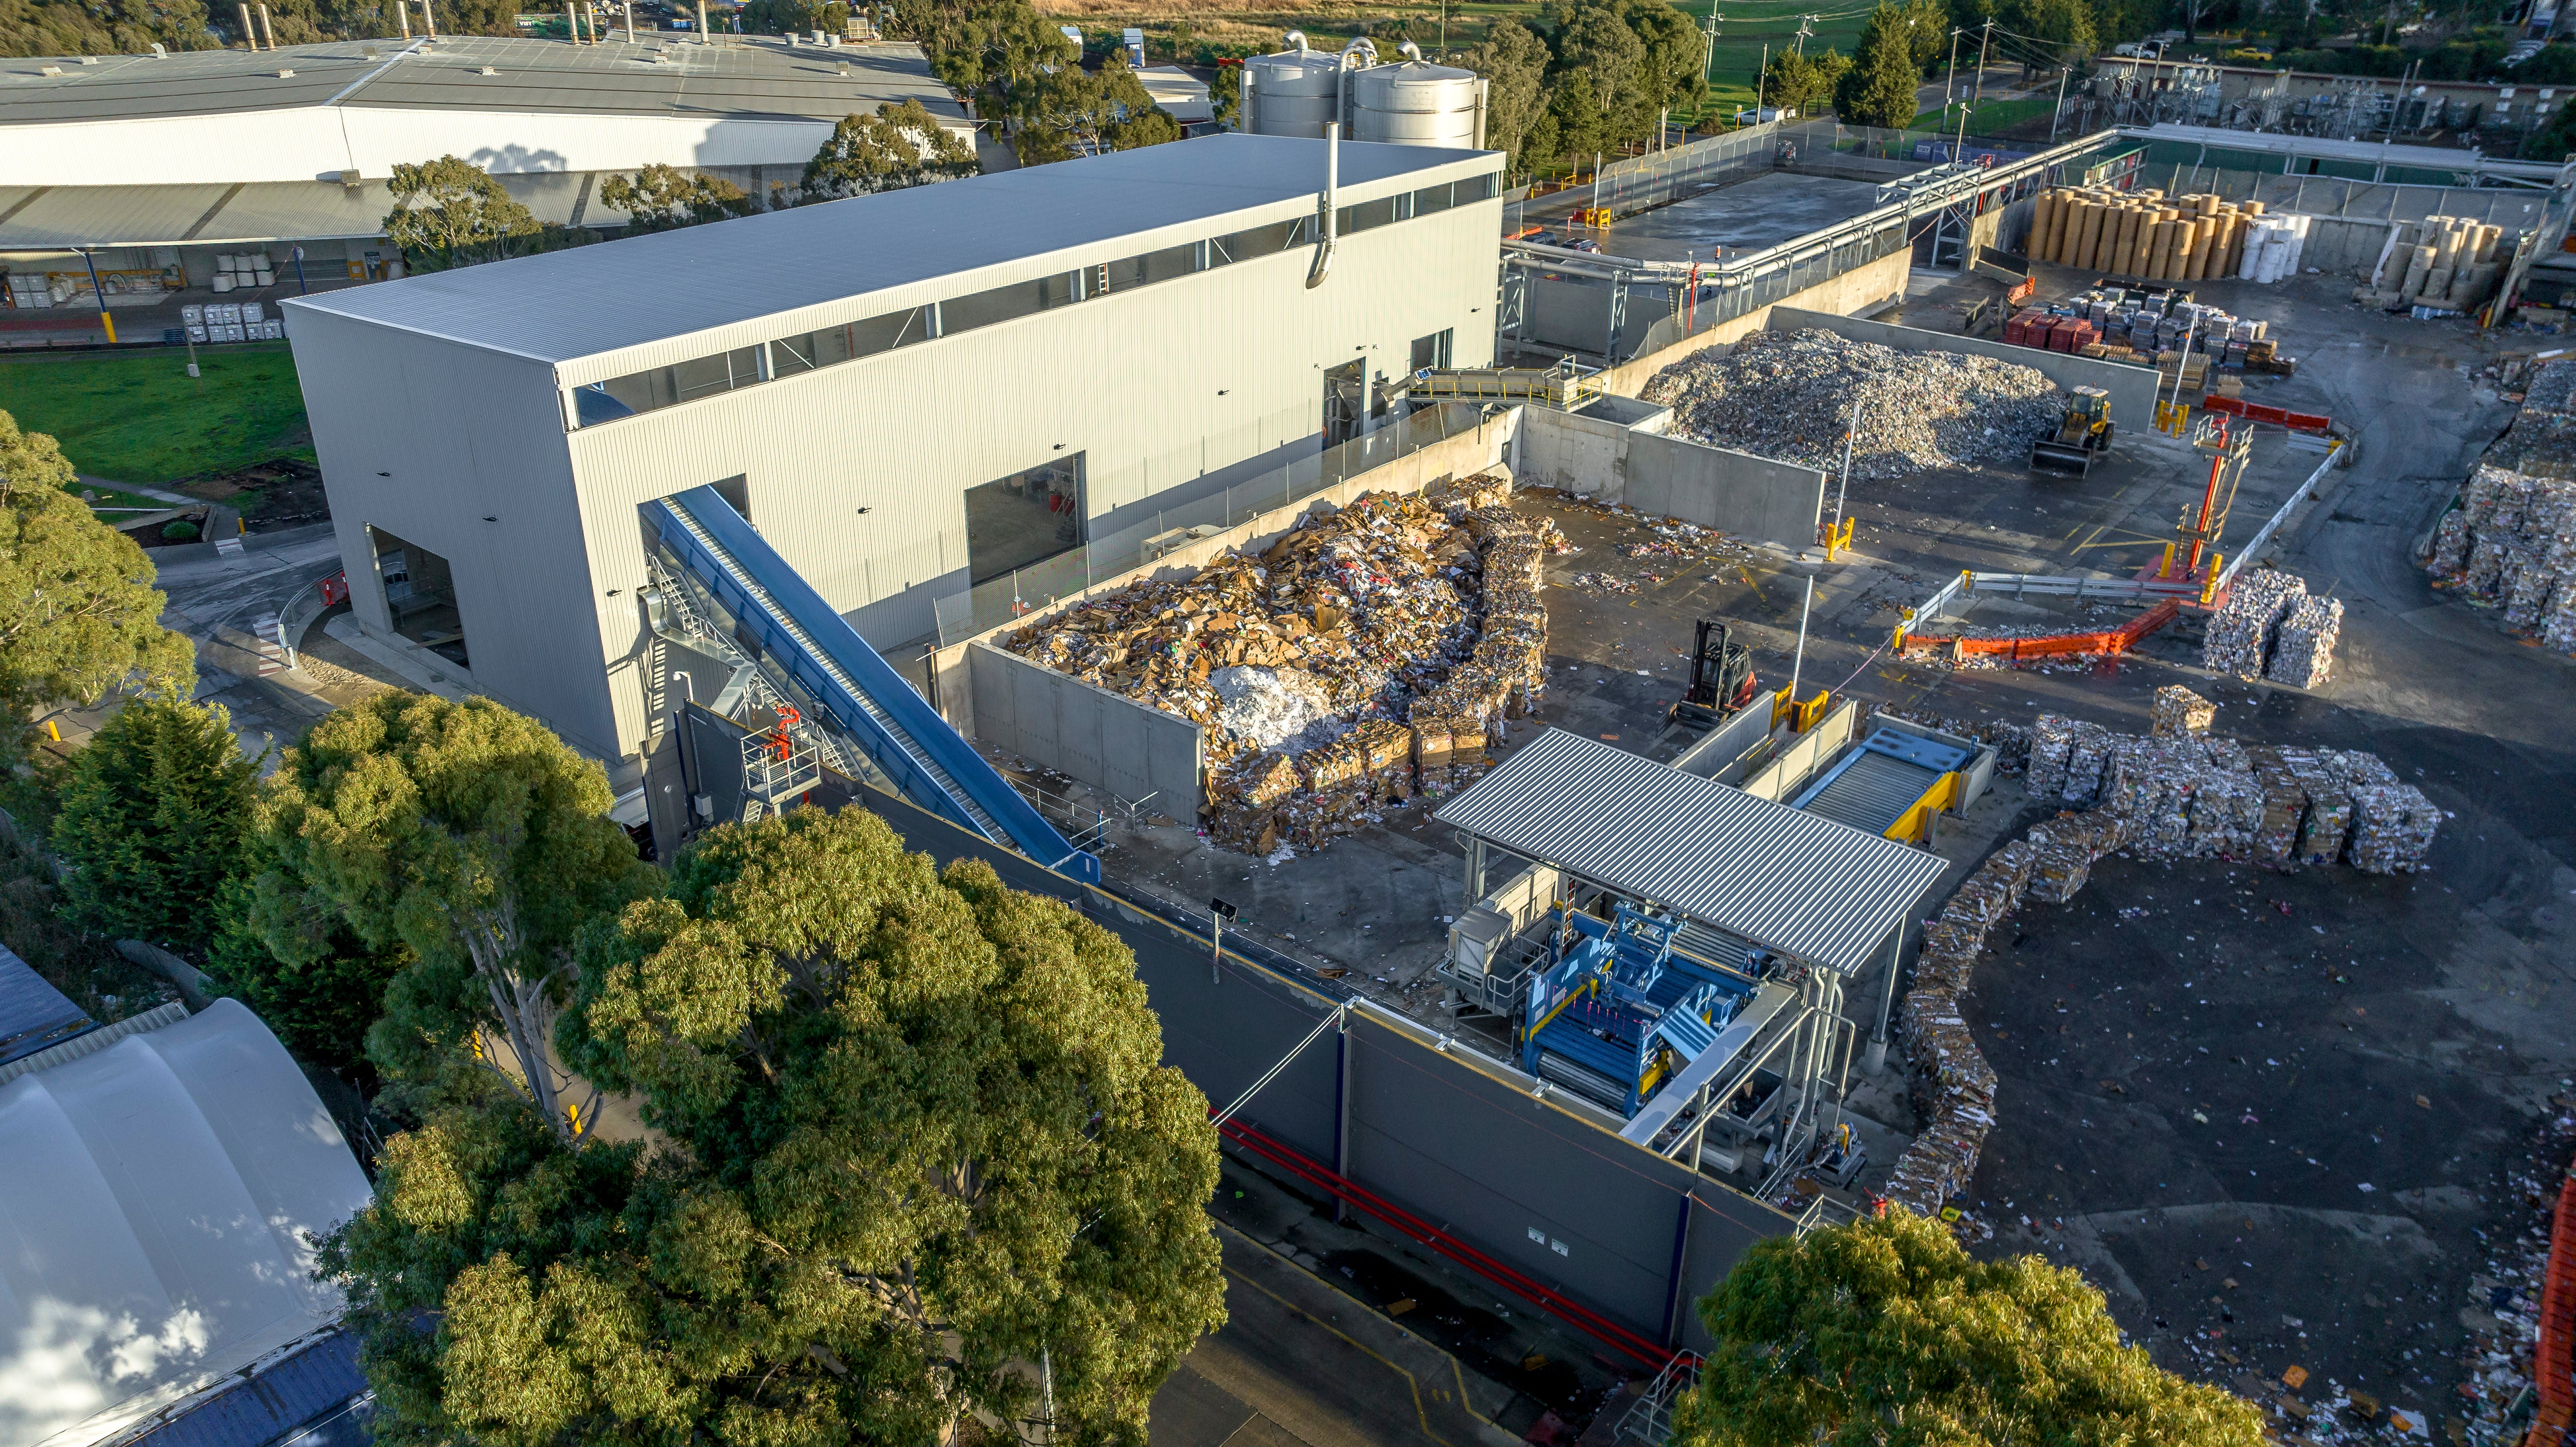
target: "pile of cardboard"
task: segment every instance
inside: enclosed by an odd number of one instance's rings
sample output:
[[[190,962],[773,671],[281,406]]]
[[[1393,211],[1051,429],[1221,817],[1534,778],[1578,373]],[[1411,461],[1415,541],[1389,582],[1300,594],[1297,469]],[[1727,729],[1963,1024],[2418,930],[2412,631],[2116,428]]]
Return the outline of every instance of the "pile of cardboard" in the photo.
[[[2157,689],[2153,696],[2150,715],[2150,733],[2157,739],[2171,739],[2204,734],[2215,720],[2215,705],[2186,687],[2179,685],[2168,685]]]
[[[2226,600],[2207,622],[2204,635],[2204,665],[2213,671],[2250,681],[2262,678],[2278,637],[2279,624],[2295,603],[2307,595],[2303,578],[2268,568],[2242,572],[2229,584]]]
[[[2461,494],[2461,505],[2444,516],[2438,526],[2428,568],[2438,586],[2458,588],[2478,604],[2499,607],[2506,625],[2556,651],[2576,654],[2576,482],[2484,463],[2476,468]],[[2525,468],[2564,466],[2526,454],[2512,459]],[[2527,398],[2524,414],[2515,422],[2515,433],[2524,432],[2530,411]]]
[[[2272,653],[2264,674],[2272,682],[2305,689],[2317,688],[2330,679],[2344,605],[2338,599],[2301,596],[2292,603],[2278,624]]]
[[[1358,639],[1355,652],[1413,648],[1378,672],[1321,670],[1321,678],[1352,726],[1332,738],[1258,739],[1209,737],[1208,836],[1221,847],[1265,855],[1286,844],[1313,848],[1362,828],[1384,806],[1461,789],[1484,772],[1508,722],[1534,709],[1546,681],[1547,617],[1540,595],[1540,566],[1551,545],[1547,532],[1510,508],[1508,479],[1481,475],[1410,499],[1364,498],[1344,512],[1310,522],[1262,554],[1269,600],[1303,604],[1320,591],[1342,591],[1349,604],[1322,603],[1332,624]],[[1447,616],[1390,617],[1430,588],[1402,569],[1418,555],[1436,562],[1458,601]],[[1393,518],[1429,544],[1382,548],[1372,558],[1381,570],[1353,568],[1348,540]],[[1276,634],[1307,615],[1247,613],[1241,632]]]

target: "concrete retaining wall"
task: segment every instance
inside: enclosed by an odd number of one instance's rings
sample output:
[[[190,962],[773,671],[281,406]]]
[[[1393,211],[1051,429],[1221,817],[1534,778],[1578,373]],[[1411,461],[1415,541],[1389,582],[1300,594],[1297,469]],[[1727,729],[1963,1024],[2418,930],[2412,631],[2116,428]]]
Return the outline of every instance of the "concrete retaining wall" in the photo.
[[[1754,542],[1775,542],[1799,551],[1815,545],[1826,476],[1819,471],[1673,437],[1638,435],[1631,442],[1624,501],[1644,511],[1671,516]]]
[[[976,697],[979,736],[1000,747],[1130,801],[1151,801],[1155,811],[1186,819],[1197,810],[1204,767],[1203,731],[1191,721],[1136,702],[1086,682],[977,642],[968,646],[968,673]]]
[[[1635,397],[1658,372],[1693,354],[1711,347],[1725,348],[1754,331],[1769,329],[1771,313],[1781,304],[1834,315],[1865,315],[1903,299],[1911,268],[1911,252],[1898,251],[1801,291],[1773,307],[1761,307],[1601,374],[1605,392]]]
[[[1623,396],[1605,395],[1577,414],[1536,408],[1527,415],[1513,448],[1512,465],[1517,485],[1548,487],[1614,499],[1624,496],[1631,436],[1664,433],[1670,425],[1671,411]]]
[[[2084,385],[2102,388],[2109,394],[2114,425],[2123,432],[2151,428],[2160,375],[2152,369],[2004,344],[1998,341],[1935,332],[1784,306],[1773,308],[1774,325],[1780,329],[1823,328],[1859,341],[1916,351],[1949,351],[1983,356],[2036,369],[2064,388]]]

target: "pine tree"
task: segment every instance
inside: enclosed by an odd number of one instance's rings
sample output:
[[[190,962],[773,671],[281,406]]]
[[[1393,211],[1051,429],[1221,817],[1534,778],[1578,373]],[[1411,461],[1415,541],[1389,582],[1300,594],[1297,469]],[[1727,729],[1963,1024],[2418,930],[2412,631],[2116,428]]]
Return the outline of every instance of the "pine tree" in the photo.
[[[63,884],[66,913],[80,927],[114,938],[139,938],[199,957],[213,931],[215,896],[242,861],[257,763],[240,752],[226,709],[166,699],[141,699],[120,708],[75,756],[51,834],[53,850],[68,868]]]

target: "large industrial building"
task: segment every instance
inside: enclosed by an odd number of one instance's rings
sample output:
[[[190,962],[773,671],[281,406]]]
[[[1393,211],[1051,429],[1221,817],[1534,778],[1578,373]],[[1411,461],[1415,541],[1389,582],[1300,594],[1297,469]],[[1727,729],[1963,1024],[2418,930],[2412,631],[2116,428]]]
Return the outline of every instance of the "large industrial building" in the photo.
[[[1315,140],[1225,135],[732,221],[288,301],[289,328],[359,621],[372,634],[435,652],[475,688],[540,717],[580,747],[618,762],[659,729],[646,675],[647,504],[704,486],[719,491],[829,608],[884,650],[934,633],[937,602],[1321,447],[1331,413],[1424,365],[1482,366],[1490,361],[1502,156],[1417,146],[1342,144],[1329,266],[1319,211],[1329,147]]]
[[[0,269],[48,287],[12,286],[9,300],[94,308],[90,263],[117,311],[208,300],[219,273],[245,276],[232,300],[266,300],[321,284],[383,279],[400,259],[382,239],[393,167],[459,155],[490,172],[543,223],[615,229],[626,222],[599,194],[606,179],[657,162],[727,179],[755,197],[800,181],[803,167],[842,117],[915,100],[961,137],[973,126],[910,43],[821,47],[766,40],[710,44],[650,33],[591,45],[525,38],[446,37],[133,56],[30,58],[0,62]]]

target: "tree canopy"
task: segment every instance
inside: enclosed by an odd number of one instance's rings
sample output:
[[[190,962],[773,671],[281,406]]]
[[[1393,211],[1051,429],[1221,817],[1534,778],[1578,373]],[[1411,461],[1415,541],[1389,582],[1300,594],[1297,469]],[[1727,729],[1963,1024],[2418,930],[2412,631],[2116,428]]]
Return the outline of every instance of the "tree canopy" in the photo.
[[[1563,161],[1588,168],[1596,155],[1648,138],[1667,109],[1696,109],[1705,97],[1705,41],[1688,15],[1659,0],[1562,0],[1547,12],[1546,32],[1515,20],[1497,20],[1460,63],[1489,81],[1486,136],[1489,147],[1509,153],[1508,169],[1520,174]]]
[[[582,244],[599,238],[592,230],[539,223],[529,210],[480,167],[450,154],[426,163],[396,165],[388,188],[397,205],[382,221],[385,233],[415,269],[445,269]]]
[[[594,1103],[570,1097],[545,1048],[570,980],[573,944],[583,925],[653,891],[658,877],[607,813],[612,801],[605,774],[541,725],[489,701],[388,693],[331,714],[291,748],[259,800],[259,823],[274,862],[259,882],[255,919],[266,947],[284,966],[310,968],[343,955],[335,940],[343,928],[370,958],[403,953],[409,960],[390,980],[367,1048],[388,1075],[427,1079],[485,1037],[512,1060],[492,1067],[568,1143],[587,1133]]]
[[[805,167],[802,180],[803,200],[832,200],[974,175],[978,169],[974,148],[942,127],[919,101],[909,99],[864,115],[852,114],[841,120]]]
[[[641,234],[745,216],[759,210],[759,203],[726,180],[705,176],[692,177],[665,163],[648,163],[633,176],[612,176],[601,186],[600,199],[603,206],[629,215],[625,235]]]
[[[1927,18],[1924,4],[1901,6],[1882,0],[1865,23],[1850,65],[1837,79],[1832,100],[1837,116],[1849,123],[1891,129],[1905,129],[1917,113],[1922,28],[1938,19],[1937,11]]]
[[[182,698],[194,689],[194,649],[188,639],[159,625],[164,596],[151,586],[156,570],[138,545],[102,522],[65,487],[75,482],[75,470],[49,434],[21,432],[11,414],[0,410],[0,768],[23,756],[34,711],[67,704],[92,705],[119,688],[134,686],[146,692]]]
[[[605,1088],[635,1095],[660,1144],[567,1143],[516,1096],[469,1092],[388,1145],[375,1203],[326,1247],[323,1266],[347,1288],[387,1442],[763,1442],[782,1446],[931,1441],[965,1414],[1005,1423],[1038,1415],[1047,1379],[1061,1441],[1143,1443],[1149,1396],[1198,1335],[1223,1322],[1221,1273],[1203,1204],[1216,1185],[1215,1139],[1201,1094],[1160,1061],[1160,1032],[1125,946],[1060,902],[1012,891],[977,861],[937,870],[864,809],[719,826],[677,861],[669,897],[639,900],[584,938],[579,995],[557,1031],[566,1061]]]
[[[155,42],[171,50],[214,49],[219,43],[208,27],[208,14],[201,0],[107,0],[85,4],[77,0],[0,0],[0,56],[43,56],[147,52]]]
[[[1771,56],[1764,71],[1760,97],[1763,107],[1789,109],[1805,115],[1828,105],[1851,62],[1830,48],[1809,55],[1787,50]]]
[[[215,897],[241,861],[257,763],[241,754],[224,707],[166,699],[140,699],[121,707],[74,756],[51,833],[52,848],[68,869],[63,884],[66,912],[76,924],[107,937],[144,939],[197,957],[212,933]]]
[[[1943,1226],[1907,1211],[1757,1243],[1698,1309],[1715,1345],[1705,1356],[1699,1388],[1680,1399],[1672,1441],[1680,1447],[2037,1447],[2068,1443],[2126,1443],[2133,1447],[2263,1447],[2262,1421],[2252,1405],[2222,1390],[2167,1374],[2140,1348],[2123,1344],[2102,1296],[2075,1271],[2030,1256],[1989,1263],[1972,1260]]]

